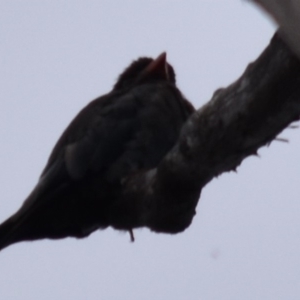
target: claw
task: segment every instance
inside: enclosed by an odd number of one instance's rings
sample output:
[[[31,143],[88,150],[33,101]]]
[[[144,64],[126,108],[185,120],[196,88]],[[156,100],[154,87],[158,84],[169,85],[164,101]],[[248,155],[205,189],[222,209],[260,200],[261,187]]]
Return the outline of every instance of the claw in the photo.
[[[135,240],[134,236],[133,231],[132,229],[129,230],[130,238],[131,242],[134,242]]]

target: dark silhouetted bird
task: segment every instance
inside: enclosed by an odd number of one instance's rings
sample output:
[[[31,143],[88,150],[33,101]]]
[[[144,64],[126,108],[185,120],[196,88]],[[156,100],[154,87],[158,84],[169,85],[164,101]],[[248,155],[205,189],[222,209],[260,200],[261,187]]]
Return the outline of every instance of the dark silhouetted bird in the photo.
[[[56,144],[42,173],[37,185],[19,210],[12,216],[0,225],[0,250],[16,242],[47,238],[56,239],[70,236],[79,238],[87,236],[93,231],[111,226],[120,229],[132,231],[130,227],[126,222],[126,216],[120,216],[120,220],[116,220],[114,213],[114,204],[122,195],[122,182],[126,177],[138,172],[155,168],[176,142],[183,124],[194,110],[193,106],[187,101],[176,87],[174,70],[166,61],[166,54],[164,52],[154,60],[150,58],[141,58],[133,62],[119,77],[111,92],[92,101],[77,115],[64,132]]]

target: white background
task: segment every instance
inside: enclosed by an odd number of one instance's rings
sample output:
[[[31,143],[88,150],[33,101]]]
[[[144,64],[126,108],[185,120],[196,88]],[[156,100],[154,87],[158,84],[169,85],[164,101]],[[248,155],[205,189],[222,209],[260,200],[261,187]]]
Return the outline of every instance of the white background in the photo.
[[[246,1],[230,0],[211,1],[148,0],[73,1],[44,0],[10,1],[0,0],[0,221],[4,220],[18,209],[35,184],[54,144],[63,130],[78,111],[92,99],[110,90],[120,72],[133,60],[141,56],[156,56],[167,50],[169,62],[175,67],[179,87],[197,108],[207,102],[217,88],[227,86],[241,75],[248,63],[254,60],[268,44],[275,30],[270,20]],[[277,142],[259,151],[261,158],[248,158],[238,169],[238,174],[227,173],[212,181],[203,191],[193,223],[184,233],[175,236],[151,233],[146,229],[135,230],[136,243],[130,243],[129,235],[109,229],[96,232],[85,240],[66,239],[58,241],[40,241],[13,245],[0,253],[0,298],[6,300],[116,299],[167,300],[171,299],[206,300],[300,299],[300,193],[299,130],[286,129],[280,136],[290,139],[288,144]]]

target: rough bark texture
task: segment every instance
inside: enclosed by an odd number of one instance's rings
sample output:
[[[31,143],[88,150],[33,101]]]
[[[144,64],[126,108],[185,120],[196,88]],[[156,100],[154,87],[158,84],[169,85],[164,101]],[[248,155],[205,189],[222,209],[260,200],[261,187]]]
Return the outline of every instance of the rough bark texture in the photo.
[[[284,129],[292,122],[298,120],[300,115],[300,64],[298,60],[279,37],[275,35],[270,44],[257,60],[249,65],[242,76],[227,88],[217,90],[209,102],[192,115],[184,127],[177,144],[168,154],[156,169],[130,178],[124,183],[124,198],[117,204],[124,217],[124,210],[128,211],[128,223],[135,227],[145,226],[156,232],[163,232],[174,233],[182,231],[191,224],[202,188],[214,178],[224,172],[235,170],[245,158],[256,153],[259,148],[269,143]],[[114,227],[118,228],[117,219]]]

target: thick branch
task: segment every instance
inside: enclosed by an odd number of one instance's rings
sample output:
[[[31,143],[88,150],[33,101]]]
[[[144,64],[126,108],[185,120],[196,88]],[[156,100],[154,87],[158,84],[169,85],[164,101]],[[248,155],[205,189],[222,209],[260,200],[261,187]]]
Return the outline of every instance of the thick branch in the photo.
[[[244,74],[234,83],[225,89],[219,89],[208,103],[193,114],[184,127],[177,144],[155,170],[130,178],[124,185],[124,192],[125,196],[116,208],[122,213],[112,215],[113,227],[123,228],[125,223],[127,228],[145,226],[157,232],[164,232],[175,233],[183,230],[189,226],[193,218],[201,190],[210,180],[224,172],[236,169],[245,158],[256,153],[259,148],[269,143],[290,123],[300,118],[300,63],[276,34],[269,46],[256,61],[248,66]],[[126,220],[122,219],[124,211],[128,212]]]

